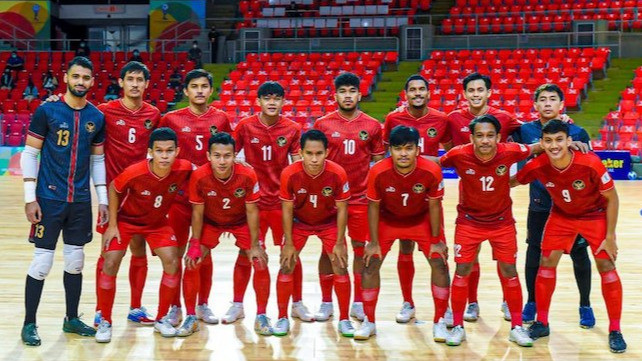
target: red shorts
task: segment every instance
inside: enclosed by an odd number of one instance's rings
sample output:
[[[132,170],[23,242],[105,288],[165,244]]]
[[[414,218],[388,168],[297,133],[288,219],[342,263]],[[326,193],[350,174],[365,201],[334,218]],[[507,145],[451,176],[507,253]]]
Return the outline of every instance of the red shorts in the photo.
[[[363,242],[367,242],[370,238],[369,234],[368,213],[368,205],[354,204],[356,205],[348,205],[348,220],[347,225],[348,231],[348,235],[352,241]]]
[[[191,222],[191,209],[190,205],[182,203],[177,203],[172,204],[170,208],[168,215],[169,224],[172,228],[176,237],[179,247],[185,247],[189,239]]]
[[[201,245],[211,249],[215,248],[219,243],[219,239],[222,233],[227,232],[231,233],[236,239],[235,245],[243,250],[249,250],[251,247],[251,238],[248,224],[246,223],[235,226],[229,226],[221,227],[209,224],[204,224],[203,227],[200,241]],[[264,249],[264,244],[260,240],[260,244]]]
[[[119,222],[118,227],[121,240],[120,244],[116,239],[112,239],[106,251],[123,251],[127,249],[131,240],[134,236],[138,235],[145,239],[145,240],[152,250],[163,247],[177,247],[178,244],[172,228],[165,223],[153,227],[132,225],[125,222]]]
[[[573,219],[551,212],[544,229],[541,247],[542,251],[562,250],[566,253],[569,253],[575,241],[578,234],[585,238],[590,246],[594,255],[597,250],[606,236],[606,217],[595,219],[583,220]],[[595,258],[609,259],[608,253],[602,251],[595,256]]]
[[[469,263],[475,260],[480,246],[485,240],[489,241],[491,245],[493,254],[493,259],[510,264],[516,264],[517,250],[516,230],[514,224],[507,225],[496,229],[487,229],[465,224],[457,224],[455,229],[454,252],[455,263]]]
[[[322,244],[324,252],[328,254],[332,253],[333,249],[336,244],[337,240],[337,230],[336,226],[334,226],[322,229],[302,229],[297,226],[293,227],[293,232],[292,236],[295,249],[298,251],[302,250],[310,236],[315,235],[321,239]]]
[[[260,227],[259,240],[264,243],[266,234],[269,227],[272,231],[273,244],[276,246],[281,246],[283,242],[283,232],[282,209],[275,209],[273,210],[260,210]]]
[[[427,258],[437,258],[442,257],[436,253],[429,254],[432,240],[431,233],[431,228],[429,218],[428,218],[421,222],[413,225],[391,225],[380,218],[379,227],[379,242],[382,254],[384,258],[391,248],[396,239],[411,240],[415,242]],[[442,237],[441,239],[446,239]]]

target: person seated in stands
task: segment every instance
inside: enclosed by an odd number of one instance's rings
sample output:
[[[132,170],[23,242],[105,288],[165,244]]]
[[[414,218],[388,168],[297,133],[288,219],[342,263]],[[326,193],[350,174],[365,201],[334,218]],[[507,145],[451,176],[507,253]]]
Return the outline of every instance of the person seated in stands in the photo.
[[[10,90],[14,88],[15,86],[15,79],[12,73],[10,68],[6,67],[4,71],[4,72],[0,78],[0,89],[5,89]]]
[[[23,93],[23,99],[30,101],[39,97],[39,93],[38,89],[35,85],[32,78],[30,77],[29,76],[28,83],[28,84]]]
[[[90,49],[85,40],[81,40],[81,41],[78,48],[76,49],[75,54],[77,56],[81,56],[87,58],[89,58],[91,50]]]
[[[132,55],[129,59],[129,61],[135,61],[143,63],[144,61],[140,54],[140,52],[138,49],[134,49],[132,53]]]
[[[24,59],[18,55],[16,51],[12,51],[10,56],[8,60],[7,61],[6,68],[7,68],[12,71],[18,72],[24,69]]]
[[[182,76],[178,69],[179,68],[175,68],[173,73],[170,75],[169,80],[169,87],[173,89],[177,92],[181,91],[182,81]]]
[[[58,81],[57,79],[53,74],[51,70],[50,70],[45,74],[44,74],[42,79],[43,89],[53,92],[58,86]]]
[[[107,88],[104,98],[105,101],[114,100],[118,99],[121,88],[119,86],[116,78],[111,77],[110,79],[111,83],[110,84]]]

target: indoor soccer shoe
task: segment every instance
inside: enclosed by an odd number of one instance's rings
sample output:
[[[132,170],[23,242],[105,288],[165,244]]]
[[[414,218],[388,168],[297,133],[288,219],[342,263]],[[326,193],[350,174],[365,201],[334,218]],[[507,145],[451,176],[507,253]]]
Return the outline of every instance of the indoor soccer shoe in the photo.
[[[99,325],[102,319],[102,312],[99,310],[95,312],[95,314],[93,324],[95,328]]]
[[[622,332],[618,331],[611,331],[609,334],[609,347],[611,352],[616,353],[622,353],[626,351],[627,345],[623,338]]]
[[[480,310],[479,306],[477,302],[469,303],[463,317],[465,321],[470,322],[475,322],[478,320],[479,316]]]
[[[175,305],[170,307],[170,309],[166,316],[165,316],[173,327],[176,327],[180,325],[182,321],[182,309]]]
[[[299,302],[293,302],[292,305],[291,312],[291,316],[294,318],[298,318],[303,321],[307,322],[311,322],[315,321],[315,315],[313,315],[303,303],[302,301],[297,301]]]
[[[155,321],[151,315],[147,313],[146,307],[141,307],[139,308],[134,308],[129,311],[127,318],[128,321],[141,324],[142,325],[154,325]]]
[[[366,316],[363,321],[360,328],[355,331],[353,336],[355,340],[366,340],[370,338],[372,336],[376,335],[376,326],[374,322],[370,322]]]
[[[79,317],[74,318],[69,320],[66,316],[63,323],[63,331],[67,333],[73,333],[77,334],[81,336],[93,336],[96,334],[96,330],[82,322]]]
[[[448,329],[445,321],[442,317],[438,322],[433,324],[433,340],[436,342],[443,343],[445,342],[448,335]]]
[[[525,347],[532,347],[533,343],[533,339],[529,336],[529,332],[521,326],[516,326],[510,331],[509,336],[509,341],[514,342],[520,346]]]
[[[104,319],[102,319],[99,323],[95,336],[95,338],[96,342],[101,343],[108,343],[111,341],[112,335],[112,328],[109,322]]]
[[[504,300],[502,303],[501,310],[502,314],[503,312],[503,316],[504,320],[509,321],[511,321],[512,317],[510,311],[506,302]]]
[[[199,324],[197,316],[193,315],[187,315],[182,325],[176,331],[176,335],[180,337],[185,337],[193,334],[194,332],[199,331]]]
[[[264,314],[259,314],[261,315],[257,315],[255,320],[254,327],[255,332],[260,335],[264,336],[268,336],[273,335],[274,332],[272,327],[270,323],[270,319]]]
[[[587,329],[589,329],[594,327],[596,322],[592,307],[588,306],[581,306],[583,307],[579,307],[580,323],[580,327]]]
[[[177,331],[172,325],[169,320],[167,315],[160,320],[155,322],[154,326],[154,330],[155,332],[159,332],[163,337],[174,337],[177,335]]]
[[[365,315],[362,302],[354,302],[351,307],[350,316],[360,321],[364,321]]]
[[[245,318],[244,317],[244,312],[243,303],[239,302],[232,302],[232,304],[224,316],[223,315],[222,322],[224,324],[229,324],[233,323],[239,319]]]
[[[550,328],[548,325],[544,325],[541,321],[536,321],[528,328],[529,335],[533,340],[537,340],[538,338],[545,337],[550,335]]]
[[[351,321],[346,319],[347,320],[343,320],[339,321],[338,328],[339,334],[340,332],[343,337],[353,337],[354,335],[355,330],[353,325]]]
[[[289,319],[285,317],[279,319],[273,329],[273,335],[278,336],[286,336],[289,332],[290,328]]]
[[[524,323],[525,323],[529,324],[534,322],[536,314],[536,307],[535,302],[527,302],[524,306],[522,313],[523,324]]]
[[[447,327],[450,328],[454,327],[454,322],[452,310],[449,306],[444,314],[443,318],[445,322]]]
[[[209,308],[207,304],[201,304],[203,305],[198,305],[196,308],[196,317],[206,323],[211,324],[217,324],[219,323],[219,319],[214,315],[213,311]]]
[[[25,345],[32,346],[41,346],[41,340],[37,332],[37,327],[35,323],[29,323],[24,325],[21,331],[21,337],[22,341]]]
[[[399,323],[408,323],[411,319],[415,317],[415,307],[414,307],[408,302],[404,302],[400,311],[399,312],[396,316],[396,322]]]
[[[459,346],[466,338],[466,334],[465,330],[462,326],[458,325],[459,326],[456,326],[451,330],[446,338],[446,344],[450,346]]]
[[[331,302],[322,302],[320,306],[318,311],[314,314],[314,317],[316,321],[326,321],[331,317],[333,316],[333,303]]]

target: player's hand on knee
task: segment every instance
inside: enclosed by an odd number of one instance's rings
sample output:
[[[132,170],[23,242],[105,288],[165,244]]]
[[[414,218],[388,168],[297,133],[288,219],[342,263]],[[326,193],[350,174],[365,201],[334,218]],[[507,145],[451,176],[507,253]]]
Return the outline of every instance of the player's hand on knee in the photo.
[[[447,262],[448,256],[448,249],[447,245],[442,241],[437,242],[439,243],[431,244],[430,249],[430,254],[436,253],[440,255],[444,262],[445,263]]]
[[[341,268],[343,269],[347,268],[348,261],[347,250],[345,243],[337,243],[333,248],[332,254],[331,257],[331,261],[336,264]]]
[[[121,243],[121,239],[119,231],[117,226],[109,226],[103,235],[103,241],[104,245],[103,246],[106,251],[109,247],[109,246],[115,238],[119,245]]]
[[[98,208],[99,218],[99,226],[102,226],[108,223],[109,219],[108,206],[106,205],[100,204]]]
[[[258,246],[252,246],[248,251],[247,253],[250,260],[254,260],[255,259],[259,262],[259,266],[262,267],[266,267],[268,263],[268,256],[264,249],[262,247]]]
[[[364,251],[364,257],[365,267],[369,267],[369,265],[371,258],[377,256],[380,258],[382,257],[380,245],[377,243],[375,244],[374,242],[370,242],[365,246]]]
[[[605,251],[612,261],[615,262],[617,257],[618,249],[615,239],[615,238],[614,234],[613,236],[607,235],[605,239],[602,242],[597,250],[596,249],[595,255],[599,254],[601,251]]]
[[[28,220],[30,222],[33,224],[36,224],[40,222],[42,218],[42,212],[38,202],[34,201],[35,202],[27,203],[25,206],[25,213]]]
[[[282,268],[286,269],[290,269],[292,264],[292,262],[295,256],[296,251],[293,245],[287,244],[285,244],[282,248],[280,256],[280,264]]]

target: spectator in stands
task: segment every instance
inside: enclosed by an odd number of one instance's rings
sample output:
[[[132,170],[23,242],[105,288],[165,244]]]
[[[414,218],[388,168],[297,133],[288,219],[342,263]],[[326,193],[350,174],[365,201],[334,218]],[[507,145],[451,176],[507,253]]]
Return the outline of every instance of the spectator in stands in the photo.
[[[193,41],[193,43],[192,47],[188,52],[188,59],[194,62],[195,64],[195,68],[198,69],[202,68],[202,50],[198,47],[198,43],[197,41]]]
[[[81,40],[81,41],[78,48],[76,50],[75,55],[84,57],[89,58],[91,52],[89,46],[87,45],[85,40]]]
[[[286,12],[288,17],[300,17],[300,15],[297,3],[295,1],[291,1],[290,5],[287,7]]]
[[[6,67],[0,79],[0,89],[6,89],[10,90],[14,88],[15,84],[15,79],[13,75],[11,70],[7,67]]]
[[[28,84],[23,93],[23,99],[30,101],[39,97],[39,93],[38,89],[35,85],[32,78],[30,77],[29,76],[28,83]]]
[[[177,92],[181,92],[182,82],[183,82],[181,73],[179,72],[178,68],[175,68],[173,73],[170,75],[169,80],[169,87],[173,89]]]
[[[120,90],[121,90],[120,86],[119,86],[116,78],[110,77],[110,81],[111,81],[110,85],[107,87],[105,97],[104,95],[104,100],[107,101],[111,100],[115,100],[119,98]]]
[[[130,61],[136,61],[142,63],[144,62],[143,58],[141,57],[140,52],[138,49],[134,49],[132,55],[129,60]]]
[[[7,61],[6,68],[7,68],[12,71],[18,72],[24,69],[24,59],[18,55],[16,51],[12,51],[10,56],[8,60]]]
[[[43,76],[42,82],[43,86],[43,90],[44,89],[48,91],[50,90],[52,92],[56,90],[59,84],[56,77],[53,74],[51,70],[50,70],[45,74]]]
[[[208,34],[208,38],[210,43],[211,55],[211,59],[212,63],[216,63],[217,61],[217,52],[218,48],[217,39],[220,35],[216,29],[215,26],[212,26]]]

